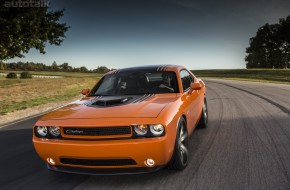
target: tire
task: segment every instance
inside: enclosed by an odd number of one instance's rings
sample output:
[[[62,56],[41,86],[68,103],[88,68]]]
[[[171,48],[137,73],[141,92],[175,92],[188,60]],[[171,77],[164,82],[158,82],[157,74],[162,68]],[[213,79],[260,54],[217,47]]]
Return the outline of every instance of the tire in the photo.
[[[197,127],[200,128],[207,128],[208,126],[208,110],[207,103],[206,99],[204,99],[204,103],[202,109],[202,114],[198,123]]]
[[[169,169],[179,170],[183,170],[188,164],[189,155],[188,146],[189,137],[188,136],[187,128],[185,119],[182,117],[179,122],[177,131],[175,145],[173,154],[168,166]]]

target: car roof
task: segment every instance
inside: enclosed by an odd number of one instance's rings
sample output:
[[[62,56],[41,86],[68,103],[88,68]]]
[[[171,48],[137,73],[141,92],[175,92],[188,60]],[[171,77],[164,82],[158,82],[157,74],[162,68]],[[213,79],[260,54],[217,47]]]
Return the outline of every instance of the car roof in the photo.
[[[107,73],[108,74],[113,74],[119,72],[117,73],[127,72],[144,71],[174,71],[179,70],[183,68],[185,68],[184,67],[176,65],[150,65],[148,66],[143,66],[133,67],[125,68],[121,69],[113,70]]]

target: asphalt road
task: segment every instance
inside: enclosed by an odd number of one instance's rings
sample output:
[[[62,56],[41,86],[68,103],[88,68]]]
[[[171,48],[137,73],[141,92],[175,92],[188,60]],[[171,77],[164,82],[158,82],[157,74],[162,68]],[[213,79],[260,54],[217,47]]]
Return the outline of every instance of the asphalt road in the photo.
[[[216,190],[237,189],[270,189],[290,189],[290,85],[271,84],[234,81],[216,80],[205,80],[208,90],[207,94],[210,120],[208,129],[196,129],[190,140],[190,164],[184,171],[178,172],[165,169],[153,174],[117,176],[88,176],[57,173],[46,170],[46,166],[38,157],[35,152],[31,141],[32,135],[31,127],[38,118],[35,118],[0,129],[0,189],[43,189],[77,189],[139,189],[212,189]]]

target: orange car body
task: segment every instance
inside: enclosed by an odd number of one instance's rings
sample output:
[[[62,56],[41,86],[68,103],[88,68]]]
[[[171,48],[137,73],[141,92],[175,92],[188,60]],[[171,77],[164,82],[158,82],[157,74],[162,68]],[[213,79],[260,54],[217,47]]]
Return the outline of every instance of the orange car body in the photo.
[[[153,94],[143,95],[132,103],[124,105],[101,108],[90,106],[87,103],[101,97],[91,96],[86,96],[80,100],[55,110],[45,115],[36,122],[33,132],[33,143],[37,153],[47,164],[48,168],[55,171],[83,173],[91,173],[87,171],[93,171],[117,169],[145,169],[146,172],[155,170],[168,164],[173,154],[178,123],[181,117],[186,119],[188,135],[192,133],[201,116],[206,92],[204,83],[198,79],[189,71],[181,66],[152,66],[151,69],[175,72],[178,84],[178,93]],[[140,125],[157,124],[161,124],[165,127],[165,132],[164,136],[149,138],[132,138],[133,130],[131,126],[136,124]],[[61,138],[38,138],[35,131],[35,126],[57,126],[60,128]],[[98,128],[104,129],[113,128],[117,130],[119,126],[123,126],[129,129],[127,133],[100,135],[82,135],[83,129]],[[181,71],[187,71],[195,81],[200,86],[199,90],[190,89],[184,90],[181,78]],[[149,158],[154,160],[154,167],[150,167],[145,161]],[[101,160],[106,164],[94,164],[94,160]],[[108,75],[113,74],[118,71],[111,71]],[[122,161],[119,165],[116,160]],[[83,162],[75,162],[75,160],[80,160]]]

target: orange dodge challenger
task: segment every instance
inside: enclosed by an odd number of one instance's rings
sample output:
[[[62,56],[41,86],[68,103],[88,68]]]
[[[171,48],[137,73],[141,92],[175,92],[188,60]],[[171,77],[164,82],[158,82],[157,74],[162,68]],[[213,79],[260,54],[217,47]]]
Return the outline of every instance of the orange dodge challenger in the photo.
[[[197,126],[204,128],[207,127],[208,116],[205,85],[203,81],[197,78],[188,70],[181,66],[167,65],[169,66],[154,66],[138,67],[115,70],[105,74],[102,78],[91,90],[85,89],[81,92],[86,96],[80,100],[46,114],[33,126],[33,143],[38,154],[47,164],[48,170],[71,173],[88,174],[120,174],[153,172],[165,166],[178,170],[182,170],[188,165],[189,151],[188,142],[189,136]]]

